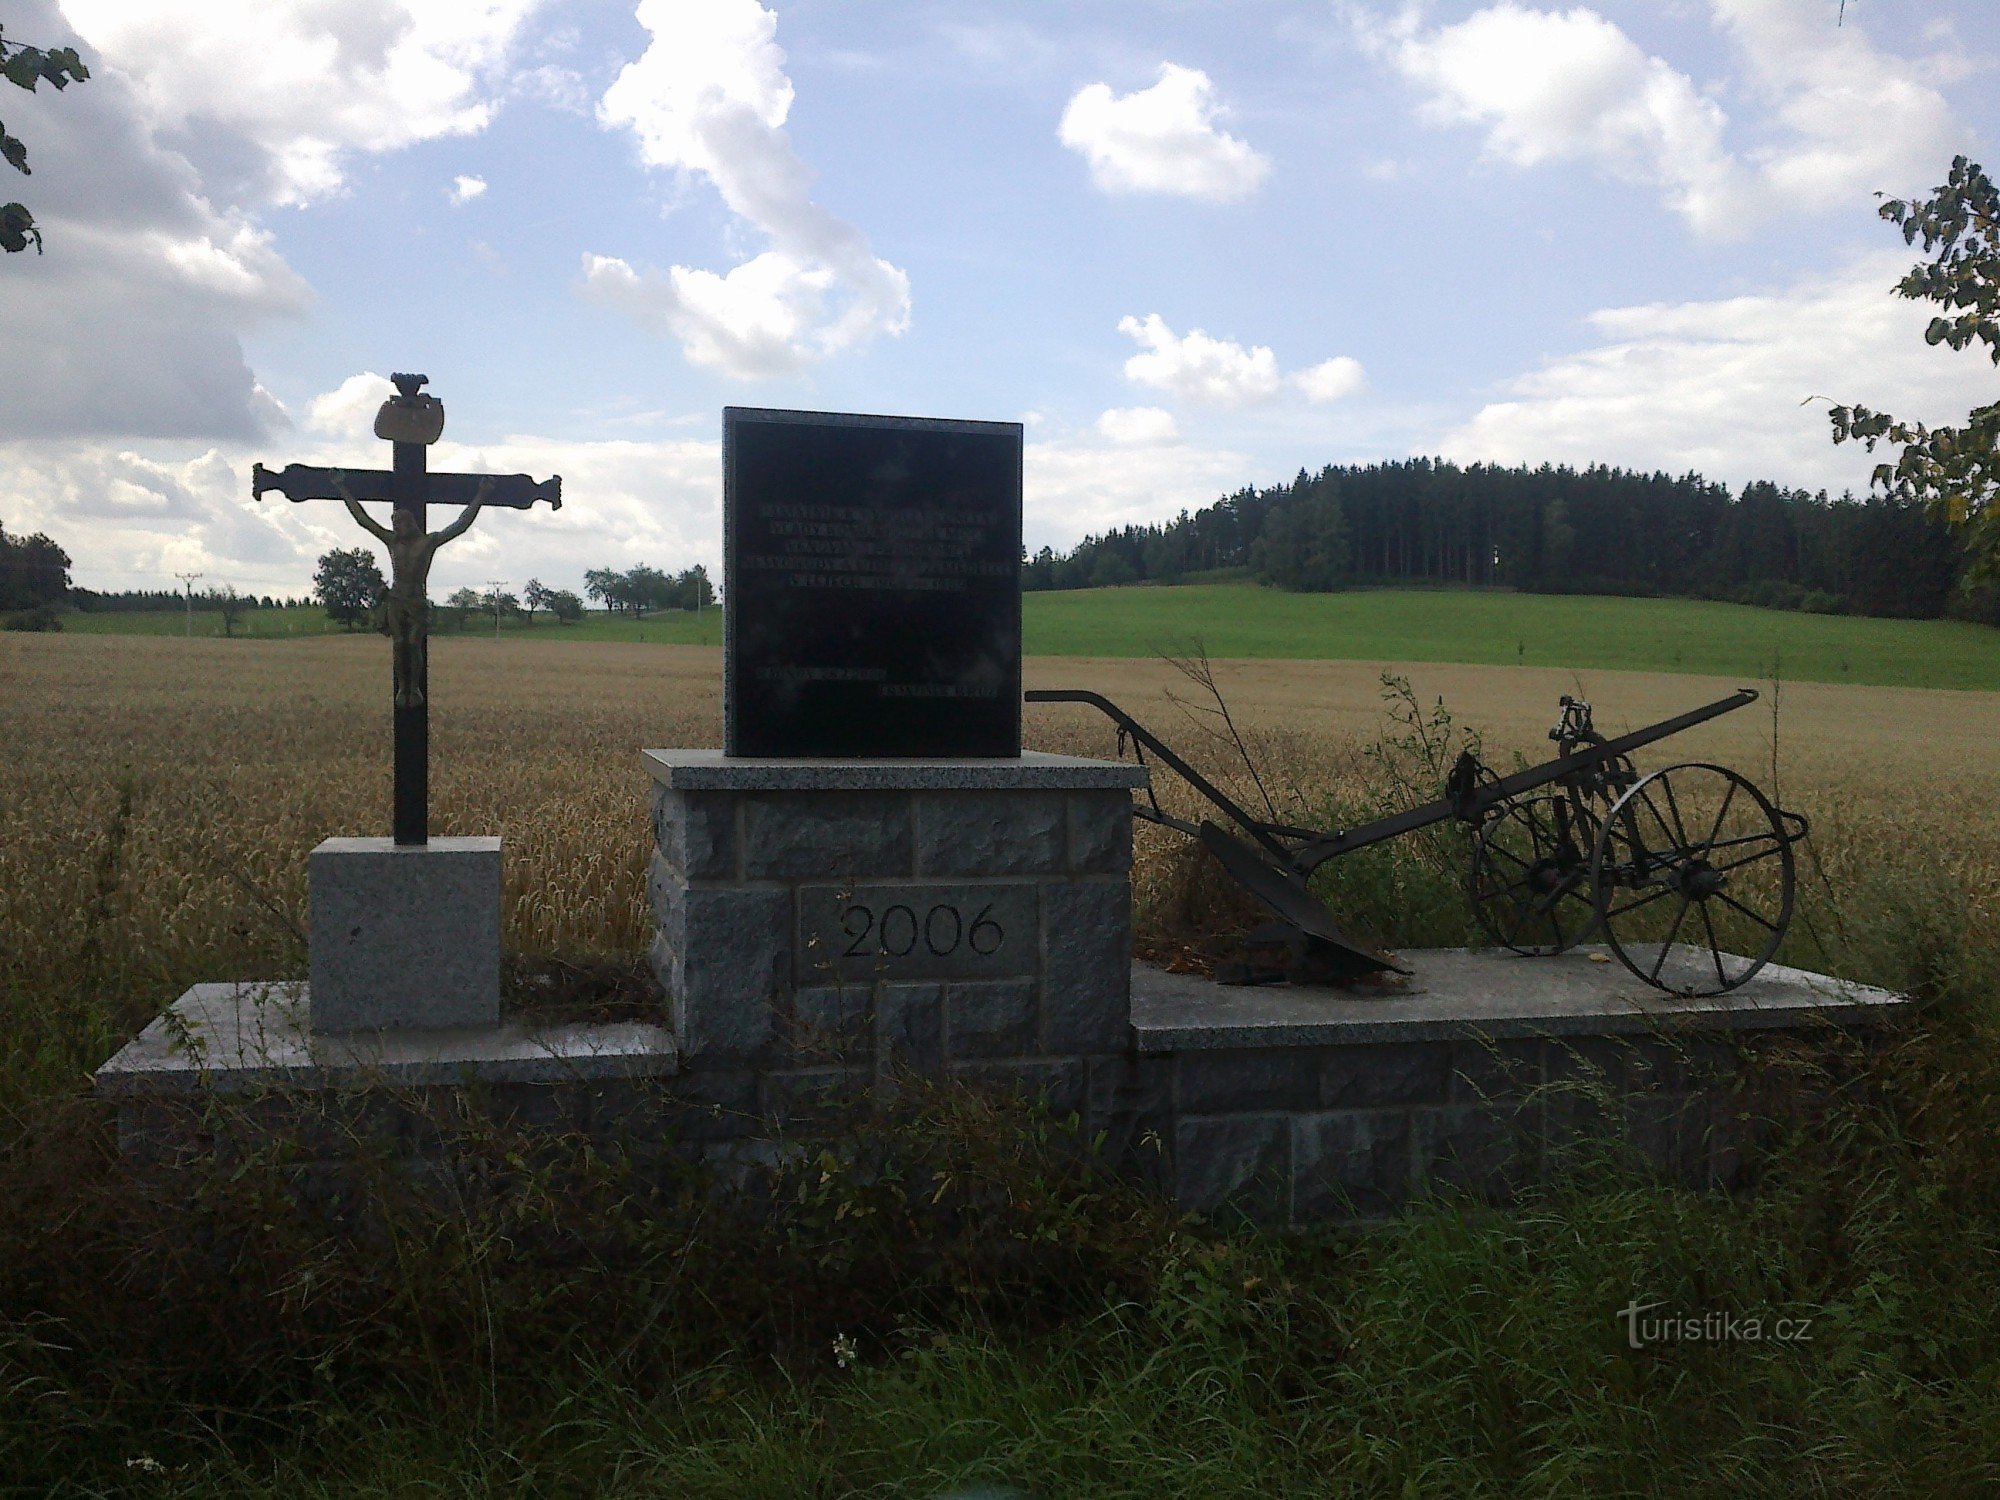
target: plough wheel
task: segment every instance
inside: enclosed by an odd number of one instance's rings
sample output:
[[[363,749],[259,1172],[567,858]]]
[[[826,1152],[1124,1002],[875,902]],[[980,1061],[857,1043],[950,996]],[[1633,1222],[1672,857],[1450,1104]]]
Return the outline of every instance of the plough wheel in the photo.
[[[1617,957],[1637,976],[1663,990],[1686,996],[1716,995],[1742,985],[1772,958],[1790,921],[1795,893],[1792,846],[1775,808],[1750,781],[1723,766],[1685,762],[1640,779],[1613,807],[1596,837],[1590,884],[1606,940]]]
[[[1587,937],[1598,921],[1591,895],[1591,852],[1596,829],[1566,796],[1546,795],[1509,799],[1481,827],[1474,844],[1467,885],[1470,902],[1481,926],[1496,943],[1517,953],[1542,957],[1559,953]]]

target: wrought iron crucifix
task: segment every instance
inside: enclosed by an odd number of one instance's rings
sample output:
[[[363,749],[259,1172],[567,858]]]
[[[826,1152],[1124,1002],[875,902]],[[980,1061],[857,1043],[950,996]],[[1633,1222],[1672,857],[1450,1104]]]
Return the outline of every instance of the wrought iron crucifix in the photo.
[[[394,840],[399,846],[428,843],[427,588],[429,568],[438,548],[462,534],[486,505],[526,510],[542,499],[558,510],[561,505],[561,476],[538,482],[524,474],[429,473],[426,449],[441,436],[445,411],[437,397],[422,393],[426,375],[397,373],[391,377],[398,394],[382,404],[374,423],[375,436],[392,442],[391,470],[355,470],[292,464],[277,472],[253,464],[253,499],[273,489],[295,502],[326,498],[344,502],[358,523],[389,548],[393,571],[387,611],[394,650]],[[425,530],[428,503],[459,504],[465,508],[454,522],[434,534]],[[390,501],[392,526],[383,527],[362,508],[363,501]]]

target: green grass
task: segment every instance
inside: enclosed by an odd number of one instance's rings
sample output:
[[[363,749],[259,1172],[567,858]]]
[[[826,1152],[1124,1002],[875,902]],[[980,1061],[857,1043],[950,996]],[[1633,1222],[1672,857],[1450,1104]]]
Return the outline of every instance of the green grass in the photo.
[[[1967,623],[1808,615],[1707,601],[1542,595],[1470,590],[1366,590],[1326,595],[1294,594],[1244,583],[1029,593],[1024,596],[1024,645],[1028,655],[1155,657],[1200,643],[1212,658],[1274,658],[1524,665],[1573,669],[1680,672],[1753,681],[1770,679],[2000,691],[2000,631]],[[698,617],[675,611],[638,620],[593,612],[575,626],[509,621],[501,629],[507,639],[721,644],[722,612],[711,608]],[[64,629],[88,633],[179,635],[188,625],[180,611],[64,615]],[[336,631],[318,609],[251,611],[237,633],[254,639]],[[194,634],[221,636],[219,615],[196,613]],[[440,634],[492,634],[475,620]]]
[[[518,618],[502,622],[501,633],[507,639],[644,641],[679,644],[720,644],[722,619],[720,609],[708,609],[699,617],[678,611],[649,616],[642,621],[590,612],[580,623],[563,627],[541,612],[532,625]],[[183,610],[95,612],[67,611],[60,617],[65,632],[98,635],[124,635],[224,637],[221,615],[197,610],[190,619]],[[318,607],[296,609],[252,609],[237,623],[235,634],[238,638],[279,639],[342,633]],[[491,617],[469,619],[461,628],[441,623],[434,632],[441,635],[492,636]]]
[[[93,635],[122,635],[222,637],[224,632],[221,614],[210,611],[189,613],[179,610],[91,612],[68,610],[60,615],[63,632]],[[267,638],[327,634],[339,631],[319,608],[269,609],[258,608],[247,611],[234,630],[238,637]]]
[[[1294,594],[1243,583],[1036,593],[1025,595],[1025,650],[1031,655],[1158,656],[1198,640],[1212,658],[1298,658],[1394,662],[1433,661],[1606,670],[1682,672],[1758,681],[1777,675],[1794,680],[2000,690],[2000,631],[1967,623],[1808,615],[1707,601],[1542,595],[1468,590],[1367,590],[1333,594]]]

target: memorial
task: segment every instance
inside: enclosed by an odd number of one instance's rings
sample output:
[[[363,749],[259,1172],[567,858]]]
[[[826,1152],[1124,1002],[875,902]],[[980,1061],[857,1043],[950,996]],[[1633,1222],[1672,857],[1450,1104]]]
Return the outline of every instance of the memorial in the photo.
[[[1129,1048],[1130,791],[1146,774],[1134,766],[1021,751],[1021,425],[1011,423],[730,408],[724,412],[725,749],[649,749],[656,845],[651,868],[655,969],[672,1002],[672,1031],[687,1067],[764,1072],[766,1090],[869,1087],[901,1060],[915,1066],[1012,1080],[1072,1103]]]
[[[724,749],[731,756],[1012,758],[1020,754],[1020,587],[1022,426],[1010,423],[731,408],[723,413],[725,630]]]
[[[1364,992],[1315,984],[1236,987],[1131,962],[1132,789],[1148,785],[1147,766],[1021,750],[1020,428],[1012,424],[733,409],[725,413],[725,747],[650,749],[652,965],[668,1000],[664,1022],[529,1025],[495,1015],[485,998],[497,945],[498,849],[457,852],[458,881],[439,880],[438,842],[315,851],[310,1011],[299,985],[197,985],[96,1072],[128,1154],[179,1159],[211,1149],[205,1101],[226,1092],[279,1096],[246,1122],[346,1111],[368,1121],[381,1148],[422,1158],[441,1149],[421,1110],[471,1094],[517,1119],[589,1134],[605,1147],[699,1160],[721,1185],[754,1177],[824,1137],[829,1105],[889,1098],[912,1073],[1023,1093],[1076,1125],[1106,1166],[1156,1184],[1186,1209],[1302,1224],[1375,1220],[1440,1187],[1486,1201],[1567,1172],[1579,1149],[1617,1148],[1639,1169],[1698,1185],[1743,1186],[1763,1137],[1753,1056],[1764,1037],[1829,1025],[1877,1027],[1907,1009],[1904,998],[1771,964],[1721,994],[1664,994],[1596,948],[1536,961],[1458,949],[1394,954],[1405,979]],[[299,498],[364,499],[370,478],[294,469],[259,481]],[[300,1172],[346,1171],[344,1132],[306,1131]],[[422,711],[422,639],[399,655],[397,712]],[[354,982],[354,1010],[328,1009],[321,966],[335,960]],[[443,542],[404,522],[399,539],[415,567]],[[341,900],[322,902],[320,860],[342,864]],[[544,492],[524,477],[484,489],[524,500]],[[477,991],[479,1005],[447,1011],[445,990]],[[428,1180],[455,1181],[449,1161],[418,1161]],[[399,1089],[415,1102],[378,1111]],[[420,959],[434,981],[408,984]]]

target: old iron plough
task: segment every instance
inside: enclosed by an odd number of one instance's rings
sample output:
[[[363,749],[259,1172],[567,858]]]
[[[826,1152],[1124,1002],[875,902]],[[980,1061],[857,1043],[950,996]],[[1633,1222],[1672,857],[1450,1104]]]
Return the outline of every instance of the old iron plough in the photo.
[[[1275,920],[1245,936],[1250,962],[1220,965],[1217,976],[1233,982],[1345,983],[1405,967],[1376,944],[1343,930],[1307,884],[1314,871],[1332,859],[1451,819],[1471,834],[1466,890],[1478,922],[1495,943],[1519,954],[1553,956],[1597,935],[1625,966],[1650,985],[1681,995],[1716,995],[1743,984],[1772,958],[1789,926],[1794,898],[1794,846],[1808,832],[1804,816],[1779,809],[1748,779],[1720,765],[1690,761],[1640,776],[1629,753],[1757,701],[1756,691],[1744,688],[1729,697],[1613,739],[1594,729],[1590,704],[1564,694],[1552,761],[1504,775],[1494,774],[1470,748],[1458,755],[1439,800],[1352,828],[1322,831],[1256,818],[1134,719],[1100,694],[1079,690],[1030,690],[1029,703],[1085,703],[1108,716],[1142,765],[1149,754],[1204,797],[1237,831],[1206,818],[1197,823],[1166,813],[1150,786],[1133,815],[1195,837]]]

